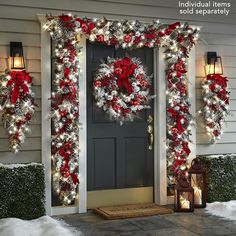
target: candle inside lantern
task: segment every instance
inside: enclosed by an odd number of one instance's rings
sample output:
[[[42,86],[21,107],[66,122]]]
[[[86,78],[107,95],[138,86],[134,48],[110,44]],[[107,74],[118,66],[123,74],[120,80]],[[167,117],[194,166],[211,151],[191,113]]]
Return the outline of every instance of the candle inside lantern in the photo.
[[[194,204],[201,205],[202,203],[202,190],[198,187],[197,186],[193,187],[194,189]]]
[[[180,204],[182,209],[190,209],[190,201],[189,201],[183,197],[181,195],[180,200]]]

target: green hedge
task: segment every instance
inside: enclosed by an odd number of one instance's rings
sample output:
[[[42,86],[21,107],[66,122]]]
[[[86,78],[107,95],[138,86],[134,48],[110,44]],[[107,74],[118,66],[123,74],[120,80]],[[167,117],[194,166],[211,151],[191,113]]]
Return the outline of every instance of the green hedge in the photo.
[[[31,164],[0,165],[0,218],[13,217],[24,219],[34,219],[39,217],[45,215],[45,189],[44,172],[44,168],[42,164],[36,163],[29,163]]]
[[[207,202],[222,201],[236,200],[236,154],[225,154],[223,155],[200,156],[199,156],[202,162],[206,169],[207,173]]]

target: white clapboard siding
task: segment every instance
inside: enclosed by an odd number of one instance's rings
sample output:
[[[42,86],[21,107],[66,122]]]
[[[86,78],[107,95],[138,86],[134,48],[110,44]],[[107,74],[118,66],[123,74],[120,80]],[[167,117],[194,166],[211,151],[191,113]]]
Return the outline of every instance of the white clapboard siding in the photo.
[[[201,36],[208,45],[199,40],[196,51],[197,68],[196,69],[197,75],[196,80],[198,104],[200,104],[201,94],[201,82],[205,75],[204,69],[205,63],[205,56],[207,51],[216,51],[223,59],[225,75],[229,77],[229,87],[231,91],[231,101],[230,105],[233,115],[226,123],[230,126],[224,130],[227,132],[232,131],[236,136],[236,106],[235,102],[236,96],[236,32],[235,15],[231,14],[229,17],[215,16],[206,16],[204,17],[192,15],[180,15],[178,9],[178,1],[168,0],[101,0],[94,1],[90,0],[83,1],[79,0],[71,0],[69,4],[62,0],[39,1],[17,0],[0,0],[0,73],[4,72],[8,65],[9,49],[9,41],[19,41],[23,43],[26,62],[26,68],[30,73],[33,78],[33,90],[36,96],[36,100],[39,104],[34,118],[32,122],[32,132],[24,145],[24,150],[15,156],[6,149],[0,148],[0,162],[7,163],[20,163],[34,161],[41,161],[41,131],[41,106],[40,102],[41,94],[41,72],[40,63],[41,65],[40,25],[38,21],[37,14],[43,14],[50,13],[54,15],[71,12],[75,13],[79,16],[96,17],[100,17],[105,16],[111,19],[138,19],[142,21],[150,21],[154,19],[160,19],[163,23],[168,23],[176,21],[188,21],[192,25],[201,26],[202,36]],[[214,145],[197,145],[197,153],[200,154],[230,152],[235,152],[236,142],[232,143],[222,143],[220,141]],[[3,133],[2,121],[0,121],[0,146],[7,145],[7,140]],[[198,121],[199,128],[198,133],[203,133],[205,129],[200,126]],[[236,12],[236,4],[232,4],[231,12]],[[222,137],[222,141],[227,140],[227,137]]]
[[[208,144],[210,143],[202,144],[198,144],[197,147],[197,154],[200,155],[217,154],[235,153],[236,152],[236,148],[235,143],[220,143],[220,141],[219,141],[215,144]]]
[[[230,133],[223,133],[223,134],[220,140],[220,143],[235,143],[236,141],[236,135],[232,132]],[[205,133],[197,133],[197,141],[196,139],[197,144],[201,144],[210,143],[210,137]]]
[[[0,154],[0,163],[9,164],[16,163],[26,163],[30,161],[31,162],[41,162],[41,150],[22,150],[16,154],[11,153],[11,152],[7,150],[5,151],[1,151]]]
[[[201,37],[203,37],[209,45],[227,45],[236,46],[235,37],[235,35],[232,35],[228,34],[226,39],[225,35],[221,34],[217,34],[217,37],[216,34],[210,33],[201,33]]]
[[[31,72],[30,75],[32,76],[33,80],[33,85],[38,86],[36,85],[41,86],[41,73],[39,72]]]
[[[1,37],[0,38],[0,45],[9,45],[9,42],[12,41],[16,41],[23,42],[23,45],[26,46],[36,47],[40,47],[40,34],[32,34],[30,33],[26,34],[17,32],[13,32],[4,31],[0,32]],[[17,26],[17,23],[16,24]]]
[[[21,20],[17,20],[17,25],[15,19],[1,19],[0,30],[0,31],[5,32],[15,32],[29,34],[39,34],[40,32],[40,23],[36,21],[29,21]],[[7,24],[7,28],[6,26]]]
[[[229,23],[234,22],[234,16],[232,15],[225,17],[215,15],[209,16],[197,16],[193,15],[189,16],[179,14],[178,1],[172,1],[172,3],[167,2],[163,0],[157,2],[157,4],[148,5],[144,0],[142,4],[137,4],[133,2],[123,1],[125,2],[105,1],[82,1],[76,0],[70,1],[70,4],[65,4],[64,0],[54,0],[48,1],[46,5],[45,2],[39,1],[36,2],[32,1],[23,0],[19,1],[15,0],[7,1],[9,0],[2,0],[3,5],[8,5],[25,7],[26,6],[29,8],[38,8],[43,11],[51,12],[55,10],[76,12],[90,13],[90,16],[99,13],[114,15],[131,16],[140,17],[138,18],[145,17],[150,18],[157,17],[167,19],[173,19],[192,20],[206,22],[219,22],[225,22]],[[234,7],[233,3],[231,7]]]

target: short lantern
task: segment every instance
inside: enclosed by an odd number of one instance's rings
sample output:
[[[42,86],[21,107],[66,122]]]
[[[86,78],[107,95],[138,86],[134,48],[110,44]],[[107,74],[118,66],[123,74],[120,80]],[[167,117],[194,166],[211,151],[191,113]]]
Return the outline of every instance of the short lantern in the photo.
[[[207,75],[212,74],[221,74],[222,76],[223,72],[223,69],[222,60],[221,56],[218,56],[216,52],[207,52],[207,67],[206,71]]]
[[[194,158],[191,164],[191,166],[188,172],[189,174],[189,178],[191,182],[191,185],[194,190],[194,207],[197,208],[205,208],[206,206],[206,172],[202,165],[200,159],[198,158]]]
[[[24,60],[23,49],[22,42],[10,42],[10,65],[11,69],[17,69],[21,70],[25,69],[25,64]]]
[[[177,179],[177,183],[175,187],[175,196],[174,207],[176,212],[193,212],[194,208],[194,191],[189,180],[189,179],[184,176],[182,176]]]

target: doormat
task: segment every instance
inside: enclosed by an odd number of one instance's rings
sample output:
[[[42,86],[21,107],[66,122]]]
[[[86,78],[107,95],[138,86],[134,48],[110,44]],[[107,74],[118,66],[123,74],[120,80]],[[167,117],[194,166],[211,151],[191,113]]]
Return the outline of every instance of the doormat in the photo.
[[[162,207],[158,205],[153,203],[148,203],[150,204],[136,204],[126,205],[116,206],[104,207],[94,208],[93,211],[106,219],[110,220],[117,219],[121,219],[138,217],[149,216],[158,215],[169,214],[173,213],[173,210],[168,208]]]

